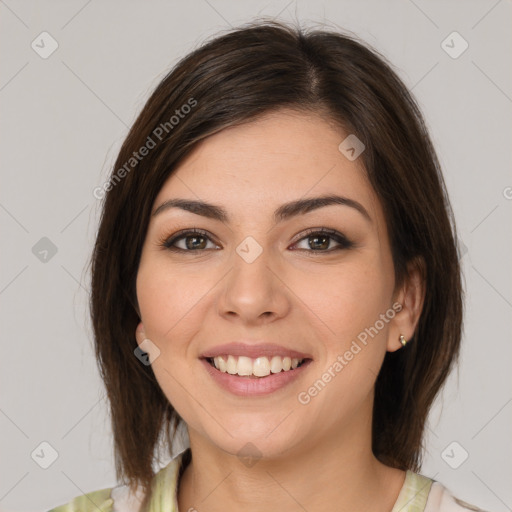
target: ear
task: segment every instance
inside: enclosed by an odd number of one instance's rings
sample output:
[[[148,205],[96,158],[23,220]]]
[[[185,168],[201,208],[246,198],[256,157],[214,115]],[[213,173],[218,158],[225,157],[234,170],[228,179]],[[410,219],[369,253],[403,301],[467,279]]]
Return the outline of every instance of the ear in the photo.
[[[145,329],[142,322],[139,322],[136,329],[135,334],[136,339],[139,346],[146,338],[146,336]]]
[[[407,268],[407,274],[402,284],[395,293],[395,301],[401,305],[401,309],[396,314],[390,323],[390,327],[388,332],[387,351],[393,352],[403,347],[399,340],[400,335],[403,335],[408,342],[413,337],[421,314],[424,302],[426,277],[425,266],[423,258],[419,257],[408,263]]]

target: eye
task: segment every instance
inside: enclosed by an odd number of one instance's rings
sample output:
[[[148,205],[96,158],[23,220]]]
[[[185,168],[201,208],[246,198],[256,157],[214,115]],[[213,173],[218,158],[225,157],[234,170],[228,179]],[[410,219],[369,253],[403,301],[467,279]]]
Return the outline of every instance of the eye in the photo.
[[[188,252],[199,251],[208,249],[206,246],[209,240],[214,245],[213,249],[219,248],[211,240],[211,239],[207,232],[198,229],[189,230],[180,232],[170,238],[166,238],[160,242],[160,245],[172,251],[179,251]],[[180,241],[181,246],[176,245]]]
[[[354,244],[338,231],[326,228],[312,228],[303,233],[300,239],[291,246],[293,251],[297,249],[297,245],[307,240],[307,246],[298,249],[307,251],[311,253],[327,253],[352,247]],[[208,250],[218,250],[220,247],[212,241],[211,237],[206,231],[194,228],[189,230],[181,231],[170,237],[166,237],[159,242],[159,245],[171,251],[180,252],[192,252]],[[333,241],[339,245],[331,247]],[[207,247],[208,243],[212,243],[213,247]]]
[[[308,230],[303,237],[291,247],[296,247],[299,242],[306,241],[306,248],[299,248],[299,250],[309,250],[309,252],[318,253],[332,252],[338,250],[347,249],[353,246],[354,244],[338,231],[326,228],[314,228]],[[332,241],[336,242],[338,246],[330,248]]]

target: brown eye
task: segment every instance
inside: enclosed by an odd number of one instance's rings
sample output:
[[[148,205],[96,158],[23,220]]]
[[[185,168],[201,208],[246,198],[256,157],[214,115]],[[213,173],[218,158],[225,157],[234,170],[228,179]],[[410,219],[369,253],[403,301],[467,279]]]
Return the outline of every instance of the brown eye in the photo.
[[[347,249],[355,245],[342,234],[334,230],[323,228],[319,229],[311,229],[297,242],[292,246],[293,250],[303,250],[312,253],[330,253],[337,250]],[[214,243],[208,233],[202,230],[193,229],[195,230],[182,231],[161,242],[161,245],[169,250],[177,252],[197,252],[221,248]],[[306,241],[306,247],[296,247],[304,241]],[[210,247],[207,246],[210,242]]]
[[[200,249],[205,249],[206,243],[206,239],[207,238],[202,235],[191,235],[183,237],[185,241],[185,245],[187,249],[193,250]]]
[[[353,243],[347,239],[344,235],[334,230],[324,228],[320,229],[312,229],[296,243],[292,246],[295,247],[303,241],[307,241],[306,246],[298,249],[312,252],[322,253],[327,252],[332,252],[336,250],[346,249],[352,247]],[[333,246],[333,242],[338,245]]]
[[[164,241],[162,245],[170,250],[187,252],[200,251],[214,248],[218,248],[211,240],[206,232],[199,230],[190,230],[179,233]],[[208,248],[207,246],[208,242],[212,243],[213,247]]]

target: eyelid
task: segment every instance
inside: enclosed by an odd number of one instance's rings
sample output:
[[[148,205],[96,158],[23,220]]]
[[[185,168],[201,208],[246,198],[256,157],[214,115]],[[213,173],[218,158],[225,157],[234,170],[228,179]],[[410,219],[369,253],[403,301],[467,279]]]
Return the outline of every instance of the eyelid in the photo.
[[[179,230],[171,235],[165,235],[158,241],[158,245],[159,245],[170,250],[174,249],[179,252],[181,250],[172,246],[173,243],[182,238],[186,238],[187,235],[201,235],[217,245],[221,245],[216,242],[215,237],[205,230],[204,229],[192,227]],[[192,250],[187,251],[182,249],[181,252],[196,252]]]
[[[332,249],[324,251],[320,251],[306,250],[304,251],[311,253],[330,253],[339,249],[347,249],[353,247],[355,244],[347,237],[339,231],[331,228],[321,227],[319,228],[310,228],[298,234],[295,241],[291,244],[293,246],[313,235],[317,234],[321,235],[325,235],[333,240],[340,245],[339,247]]]

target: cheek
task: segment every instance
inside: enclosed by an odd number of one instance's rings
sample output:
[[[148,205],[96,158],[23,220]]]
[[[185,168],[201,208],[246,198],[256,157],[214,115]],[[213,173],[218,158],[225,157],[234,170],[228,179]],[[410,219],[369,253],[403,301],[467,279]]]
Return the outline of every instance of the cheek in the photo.
[[[204,278],[196,278],[175,270],[170,271],[169,266],[155,258],[142,258],[137,275],[136,289],[141,315],[147,338],[157,346],[160,352],[152,364],[152,370],[162,390],[173,407],[188,421],[194,421],[194,408],[191,404],[190,397],[185,388],[194,395],[197,383],[190,379],[190,370],[182,363],[189,355],[190,343],[202,326],[198,318],[201,314],[201,298],[206,292],[203,288],[207,285]]]
[[[207,274],[200,272],[192,273],[175,267],[171,268],[165,261],[158,258],[142,258],[137,277],[137,297],[147,337],[155,341],[161,350],[177,350],[182,344],[180,340],[185,341],[191,339],[193,332],[189,332],[202,324],[199,320],[204,314],[203,308],[206,301],[201,300],[214,285],[214,281],[210,282]]]
[[[391,281],[383,278],[382,269],[365,260],[336,269],[332,268],[328,274],[318,275],[304,282],[299,293],[301,297],[306,297],[305,302],[321,321],[316,323],[324,327],[319,338],[323,345],[323,349],[317,370],[301,392],[299,403],[308,404],[306,408],[314,417],[327,417],[325,428],[333,427],[352,418],[362,403],[369,399],[386,352],[386,339],[389,322],[394,315],[394,311],[389,312],[391,293]],[[333,403],[337,403],[335,412],[332,407]],[[383,322],[381,314],[388,320]]]
[[[349,341],[357,336],[361,332],[373,325],[387,309],[391,306],[392,284],[390,280],[386,278],[383,269],[362,259],[349,264],[330,268],[321,272],[310,274],[308,278],[296,282],[294,288],[297,294],[307,306],[317,317],[325,327],[328,338],[343,342]]]
[[[338,403],[339,409],[336,414],[331,413],[333,424],[352,413],[362,401],[366,400],[374,385],[386,352],[386,343],[389,321],[394,316],[389,313],[393,282],[385,273],[385,269],[376,263],[372,255],[367,258],[359,258],[337,268],[331,267],[328,273],[312,277],[304,281],[300,293],[311,310],[320,318],[322,322],[316,322],[320,327],[319,337],[323,345],[323,349],[317,372],[309,385],[313,394],[317,392],[315,381],[319,379],[319,390],[325,383],[325,391],[319,392],[319,398],[311,409],[318,408],[317,414],[328,414],[329,404]],[[309,396],[308,389],[304,389],[307,399]]]

